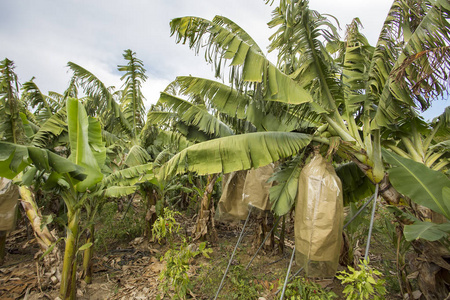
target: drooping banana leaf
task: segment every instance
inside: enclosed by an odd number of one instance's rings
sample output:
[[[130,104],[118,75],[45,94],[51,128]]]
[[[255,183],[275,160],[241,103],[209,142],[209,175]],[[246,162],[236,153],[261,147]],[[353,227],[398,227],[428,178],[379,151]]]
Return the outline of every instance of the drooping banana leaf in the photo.
[[[105,189],[105,196],[108,197],[123,197],[135,193],[138,188],[138,186],[113,186]]]
[[[310,135],[299,133],[273,132],[258,132],[220,138],[208,141],[188,147],[177,154],[171,159],[161,168],[160,173],[161,177],[164,178],[189,171],[196,172],[200,175],[219,173],[228,173],[234,171],[256,168],[295,154],[310,143],[311,139]]]
[[[128,166],[132,167],[140,165],[147,163],[150,159],[151,158],[150,156],[145,149],[138,145],[133,145],[126,157],[125,162]]]
[[[389,151],[383,149],[383,157],[392,167],[388,169],[389,177],[390,181],[397,191],[407,196],[416,203],[429,208],[443,215],[450,220],[450,197],[445,196],[444,188],[450,188],[450,180],[441,172],[432,170],[424,165],[407,158],[402,157]]]
[[[62,108],[64,102],[59,99],[55,99],[51,96],[47,96],[42,93],[39,88],[33,80],[35,79],[33,77],[30,81],[23,83],[22,88],[23,92],[22,97],[33,109],[35,117],[39,125],[41,124],[51,117],[54,113]],[[50,94],[54,96],[54,93]]]
[[[67,134],[67,125],[66,121],[67,117],[66,110],[67,109],[63,108],[47,119],[41,126],[38,132],[34,136],[32,141],[32,145],[38,147],[46,147],[54,144],[57,139],[66,131]]]
[[[450,233],[450,223],[446,223],[440,224],[429,222],[417,222],[411,225],[406,225],[404,229],[404,234],[406,241],[410,241],[418,239],[424,239],[430,241],[435,241],[448,236]]]
[[[261,50],[257,44],[251,37],[248,33],[237,24],[231,20],[223,16],[215,16],[213,20],[213,22],[221,26],[225,26],[230,29],[233,33],[240,37],[243,41],[252,46],[254,50],[260,53],[263,54],[262,50]]]
[[[149,111],[147,115],[147,120],[146,124],[155,125],[159,125],[160,127],[167,128],[171,121],[175,119],[177,116],[177,114],[172,112],[164,111]]]
[[[298,179],[300,175],[301,171],[301,165],[303,162],[304,152],[297,157],[290,163],[288,167],[277,172],[268,180],[275,181],[279,184],[273,185],[270,189],[270,200],[272,204],[272,211],[279,216],[284,215],[289,212],[292,207],[295,203],[298,187]]]
[[[0,142],[0,177],[5,177],[11,179],[24,170],[26,166],[33,164],[37,169],[49,171],[49,172],[53,170],[59,173],[69,173],[71,177],[79,181],[84,180],[87,176],[84,169],[80,166],[78,166],[71,161],[45,149],[42,149],[30,146],[25,146],[4,142]]]
[[[157,154],[154,160],[154,167],[159,168],[166,162],[174,155],[173,150],[172,152],[170,148],[164,148],[162,151]]]
[[[104,113],[106,111],[110,112],[112,111],[115,117],[119,118],[119,119],[122,124],[127,130],[131,132],[132,130],[131,126],[127,119],[124,115],[121,109],[119,104],[115,101],[112,90],[106,86],[103,82],[92,73],[84,68],[72,62],[68,62],[68,67],[74,72],[74,77],[80,86],[84,88],[85,92],[90,98],[95,99],[95,104],[97,108],[97,113],[100,114]]]
[[[368,178],[354,162],[350,162],[339,165],[335,169],[337,174],[341,180],[342,184],[343,192],[344,203],[347,204],[351,202],[357,202],[370,196],[375,192],[375,187]]]
[[[194,126],[190,126],[181,121],[177,121],[175,125],[176,130],[184,136],[185,136],[187,140],[194,143],[197,142],[202,142],[213,139],[215,137],[212,135],[210,135],[200,130],[196,127]]]
[[[374,58],[370,69],[368,83],[370,87],[367,94],[369,98],[376,94],[378,108],[372,126],[385,126],[396,123],[398,119],[404,118],[406,114],[411,114],[411,107],[419,106],[423,110],[430,106],[430,99],[436,98],[444,93],[447,89],[446,77],[450,66],[448,60],[449,55],[448,46],[450,39],[448,32],[450,28],[449,16],[450,8],[447,0],[437,0],[424,10],[418,12],[410,8],[406,2],[400,1],[394,1],[384,25],[374,54]],[[409,11],[413,21],[403,16]],[[404,41],[399,44],[399,39]]]
[[[139,183],[143,183],[148,182],[155,183],[155,177],[153,173],[153,163],[149,163],[132,167],[115,172],[102,180],[102,185],[107,187],[105,190],[105,196],[110,197],[120,197],[124,196],[129,195],[137,191],[139,187]]]
[[[297,122],[291,119],[298,119],[290,113],[288,105],[274,102],[257,101],[245,92],[236,89],[219,82],[203,78],[188,76],[180,76],[167,87],[173,89],[179,88],[179,93],[191,98],[200,97],[212,107],[222,113],[241,120],[246,120],[250,122],[260,131],[292,131],[298,127]]]
[[[179,76],[168,86],[173,89],[179,87],[179,93],[186,96],[193,97],[199,97],[210,103],[210,105],[221,112],[231,116],[235,116],[240,119],[244,119],[248,117],[246,113],[246,108],[252,100],[250,96],[243,92],[219,82],[213,80],[190,76]]]
[[[235,134],[228,126],[217,118],[212,115],[203,107],[194,104],[188,101],[179,98],[169,94],[162,92],[160,96],[159,102],[165,104],[169,109],[177,114],[179,119],[188,125],[192,125],[197,127],[201,130],[208,134],[212,134],[218,137],[223,137]]]
[[[222,65],[228,61],[232,69],[231,73],[233,78],[231,80],[239,86],[246,85],[250,86],[251,83],[262,83],[263,87],[263,95],[266,100],[277,101],[294,104],[298,104],[312,101],[309,93],[298,85],[297,83],[269,62],[265,56],[261,54],[259,47],[255,47],[246,37],[241,37],[239,32],[235,31],[233,27],[228,28],[229,22],[213,22],[205,19],[194,17],[184,17],[173,19],[170,24],[171,30],[171,34],[176,36],[176,41],[184,43],[188,42],[190,48],[195,49],[197,53],[204,44],[204,38],[208,39],[205,58],[208,62],[213,63],[216,69],[216,76],[220,75]]]
[[[153,166],[152,162],[147,164],[144,164],[131,167],[118,171],[117,171],[106,177],[102,180],[102,184],[106,186],[114,185],[127,186],[132,186],[137,183],[146,181],[150,180],[154,177],[153,172]]]
[[[115,144],[121,142],[121,141],[118,136],[112,133],[105,130],[102,130],[102,138],[105,142],[107,146],[110,146]]]
[[[160,131],[157,137],[154,142],[154,145],[157,146],[161,147],[168,146],[172,148],[178,152],[188,147],[189,146],[193,144],[187,140],[184,136],[178,133],[171,131]]]

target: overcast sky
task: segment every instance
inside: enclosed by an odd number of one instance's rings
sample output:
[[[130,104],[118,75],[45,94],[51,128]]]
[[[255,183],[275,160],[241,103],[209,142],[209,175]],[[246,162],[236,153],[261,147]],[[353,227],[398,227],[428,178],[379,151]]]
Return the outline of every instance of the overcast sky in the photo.
[[[0,59],[8,58],[14,61],[21,84],[33,77],[43,93],[54,91],[62,93],[66,89],[71,75],[66,66],[69,61],[79,64],[97,75],[105,84],[121,88],[120,75],[116,66],[124,63],[122,55],[124,49],[132,49],[144,63],[149,78],[142,89],[147,100],[147,107],[158,100],[160,92],[177,76],[190,74],[194,76],[212,78],[211,66],[207,65],[202,55],[197,56],[185,45],[176,44],[174,37],[170,37],[169,23],[171,19],[188,15],[211,19],[216,15],[223,15],[234,21],[247,31],[264,50],[269,43],[268,38],[272,32],[267,26],[274,6],[266,5],[264,0],[86,0],[19,0],[15,1],[0,0]],[[310,0],[310,7],[320,12],[334,15],[339,21],[342,29],[355,17],[360,17],[364,27],[363,31],[371,43],[375,44],[380,30],[392,2],[391,0]],[[438,103],[426,117],[427,119],[443,112],[444,104]],[[270,55],[271,60],[275,63],[275,57]]]

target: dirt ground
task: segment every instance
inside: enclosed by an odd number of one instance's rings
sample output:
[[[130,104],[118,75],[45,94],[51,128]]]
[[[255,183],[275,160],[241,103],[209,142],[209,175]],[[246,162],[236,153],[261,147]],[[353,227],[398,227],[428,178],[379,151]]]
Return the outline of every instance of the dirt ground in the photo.
[[[167,245],[161,245],[155,242],[149,242],[143,238],[136,238],[130,242],[116,245],[103,253],[96,253],[94,260],[94,268],[93,283],[89,285],[79,280],[77,295],[77,299],[157,299],[158,294],[164,299],[172,299],[172,295],[162,295],[159,286],[159,275],[164,266],[160,259],[167,249]],[[260,299],[276,299],[275,292],[281,288],[280,283],[285,278],[293,246],[293,229],[287,226],[287,235],[284,254],[279,254],[277,249],[270,251],[260,251],[249,270],[244,269],[256,250],[254,243],[254,233],[257,227],[255,222],[251,222],[233,260],[223,289],[220,294],[219,299],[240,299],[239,292],[254,286]],[[58,284],[45,288],[41,287],[41,279],[37,276],[38,258],[34,258],[39,249],[27,225],[23,225],[16,230],[10,233],[7,242],[7,254],[4,265],[0,267],[0,299],[6,300],[11,299],[54,299],[58,297]],[[194,285],[188,297],[194,299],[209,299],[215,294],[242,227],[242,223],[233,225],[218,225],[218,242],[207,246],[212,248],[213,252],[210,259],[200,257],[192,260],[189,275]],[[334,291],[341,299],[343,287],[338,279],[330,281],[318,282],[323,286]],[[187,226],[186,233],[193,225],[193,221],[183,220]],[[292,269],[292,274],[299,269],[294,265]],[[399,299],[393,295],[386,298],[393,299]]]

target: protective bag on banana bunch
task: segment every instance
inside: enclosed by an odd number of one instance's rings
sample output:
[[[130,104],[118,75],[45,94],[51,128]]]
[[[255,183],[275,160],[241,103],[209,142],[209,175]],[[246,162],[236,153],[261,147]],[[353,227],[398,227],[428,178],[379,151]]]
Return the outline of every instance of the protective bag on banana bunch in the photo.
[[[12,181],[8,179],[0,177],[0,231],[10,231],[14,229],[16,221],[16,216],[18,199],[19,195],[18,186],[14,185]]]
[[[272,175],[274,171],[274,164],[270,164],[256,169],[252,169],[248,171],[245,182],[242,195],[242,200],[246,203],[250,204],[254,207],[262,211],[270,210],[271,206],[269,199],[269,193],[272,186],[274,182],[267,182]]]
[[[320,154],[316,154],[308,164],[303,169],[300,175],[295,213],[295,230],[296,264],[304,268],[307,276],[310,277],[334,277],[337,270],[342,241],[343,219],[343,207],[342,184],[332,165],[323,158]]]
[[[230,222],[238,220],[245,220],[247,216],[248,212],[247,204],[242,201],[242,194],[245,182],[247,171],[238,171],[229,173],[223,175],[222,184],[222,194],[217,207],[216,219],[223,222]]]
[[[267,183],[267,181],[272,175],[274,168],[273,164],[268,165],[257,169],[253,169],[246,171],[239,171],[226,174],[223,175],[222,186],[222,194],[218,204],[217,214],[216,219],[220,221],[227,222],[246,219],[248,214],[249,204],[261,211],[270,210],[269,190],[273,182]]]

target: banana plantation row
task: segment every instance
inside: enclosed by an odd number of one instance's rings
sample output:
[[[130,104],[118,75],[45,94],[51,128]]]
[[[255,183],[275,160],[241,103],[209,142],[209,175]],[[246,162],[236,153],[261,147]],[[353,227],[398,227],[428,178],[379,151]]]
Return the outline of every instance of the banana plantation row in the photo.
[[[1,62],[0,95],[0,176],[12,179],[19,188],[21,200],[44,256],[43,264],[50,265],[62,262],[60,298],[73,299],[76,295],[78,255],[83,252],[83,275],[86,282],[91,282],[94,228],[103,205],[120,197],[139,194],[147,208],[146,223],[149,237],[157,216],[161,215],[174,190],[182,197],[193,197],[194,182],[207,179],[204,189],[198,193],[201,205],[193,235],[197,239],[214,239],[211,193],[217,180],[223,174],[276,164],[276,170],[270,180],[277,183],[270,189],[271,211],[281,217],[295,208],[300,173],[314,153],[328,158],[342,181],[343,204],[360,204],[377,189],[388,205],[400,237],[411,242],[417,258],[416,268],[418,286],[426,299],[444,299],[449,293],[449,249],[450,190],[449,167],[450,110],[446,109],[432,121],[426,122],[417,112],[430,108],[432,100],[447,94],[450,59],[450,2],[446,0],[430,1],[394,1],[374,47],[360,31],[361,25],[357,18],[346,26],[344,38],[339,37],[334,19],[309,9],[307,1],[280,0],[268,25],[274,31],[268,51],[278,52],[277,64],[271,63],[250,35],[230,19],[217,15],[212,21],[195,17],[175,18],[169,24],[177,43],[186,44],[196,52],[204,52],[206,61],[213,65],[217,78],[229,78],[229,84],[191,76],[178,76],[161,94],[159,101],[146,112],[141,87],[147,78],[143,63],[132,50],[123,53],[125,64],[118,66],[123,84],[119,91],[103,82],[92,72],[72,62],[67,65],[73,75],[67,89],[61,94],[54,92],[43,94],[32,80],[19,84],[12,61],[5,59]],[[55,194],[63,199],[67,214],[65,238],[49,230],[38,209],[36,195]],[[405,270],[397,275],[408,285]],[[64,255],[62,259],[56,244],[63,244]]]

